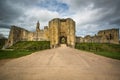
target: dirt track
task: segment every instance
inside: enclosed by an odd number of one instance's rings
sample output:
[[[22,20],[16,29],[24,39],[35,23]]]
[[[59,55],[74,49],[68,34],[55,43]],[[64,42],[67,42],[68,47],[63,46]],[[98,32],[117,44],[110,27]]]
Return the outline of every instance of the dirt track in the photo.
[[[6,61],[0,60],[0,63],[2,63],[0,66],[0,80],[120,80],[120,61],[118,60],[111,59],[96,55],[91,53],[78,50],[63,46],[58,48],[43,51],[37,52],[27,56],[19,58]]]

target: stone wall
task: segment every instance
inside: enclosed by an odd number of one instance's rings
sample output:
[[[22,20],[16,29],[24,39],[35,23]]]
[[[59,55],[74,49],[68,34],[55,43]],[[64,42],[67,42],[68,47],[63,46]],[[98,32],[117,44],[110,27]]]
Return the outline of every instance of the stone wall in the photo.
[[[56,19],[51,20],[49,23],[49,27],[50,31],[49,29],[50,34],[49,32],[50,36],[50,40],[51,44],[50,43],[51,47],[56,47],[60,45],[61,44],[60,41],[61,43],[61,38],[65,38],[66,42],[67,45],[73,47],[75,46],[75,22],[71,19],[70,18],[64,19],[54,18]]]
[[[59,41],[58,38],[59,40],[58,34],[59,26],[60,22],[59,24],[59,19],[57,18],[55,19],[54,19],[50,21],[49,22],[49,28],[50,42],[50,46],[53,47],[57,47],[59,45]]]
[[[81,37],[77,37],[76,40],[77,38],[76,42],[79,43],[84,43],[82,42],[87,43],[108,43],[119,44],[119,29],[106,29],[108,30],[103,30],[99,31],[97,35],[93,36],[88,35],[83,38]]]
[[[101,40],[102,38],[101,42],[113,43],[118,44],[119,42],[119,29],[109,29],[107,30],[103,30],[98,32],[98,36],[102,36],[102,37]]]
[[[26,30],[22,28],[14,26],[11,26],[10,35],[9,33],[8,41],[7,41],[5,46],[7,47],[11,46],[15,43],[22,40],[27,40],[27,36],[29,32],[29,31]]]
[[[43,30],[38,30],[37,28],[35,32],[31,32],[22,28],[15,26],[11,26],[11,29],[9,35],[8,40],[5,45],[4,47],[6,48],[11,46],[17,42],[20,41],[49,41],[48,37],[43,34],[47,34],[46,33],[48,34],[48,30],[47,29]]]

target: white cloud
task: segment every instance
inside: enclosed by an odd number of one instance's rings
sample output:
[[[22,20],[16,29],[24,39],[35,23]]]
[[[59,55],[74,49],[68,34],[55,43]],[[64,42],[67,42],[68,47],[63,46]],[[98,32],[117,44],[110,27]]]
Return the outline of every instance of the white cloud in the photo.
[[[30,9],[29,9],[25,11],[24,15],[19,18],[18,21],[18,23],[15,25],[22,26],[24,28],[29,29],[27,30],[31,30],[35,29],[36,25],[36,22],[39,21],[42,29],[44,26],[47,26],[49,21],[54,18],[59,17],[60,17],[59,13],[57,12],[47,11],[49,10],[35,7]],[[22,22],[20,23],[19,23],[20,20]]]
[[[16,25],[24,28],[28,30],[35,30],[36,24],[37,21],[39,20],[42,28],[47,25],[50,20],[57,17],[60,18],[65,18],[69,17],[73,19],[76,23],[76,31],[77,36],[84,36],[88,34],[94,35],[97,31],[101,29],[116,28],[120,28],[118,22],[119,24],[120,18],[118,17],[120,12],[119,7],[119,5],[118,7],[120,1],[118,0],[116,2],[112,0],[50,0],[52,1],[46,0],[34,0],[36,1],[30,0],[23,0],[15,1],[17,0],[13,0],[9,1],[6,2],[8,2],[10,7],[11,7],[8,11],[8,15],[10,16],[10,19],[7,20],[9,23],[10,24]],[[1,20],[2,24],[5,23],[7,18],[3,18],[6,20]],[[113,25],[112,23],[118,23],[117,24],[118,26],[115,24]],[[109,23],[111,20],[111,23],[110,25]],[[6,11],[7,11],[6,9],[8,8],[5,8]],[[7,13],[5,15],[6,17]],[[19,14],[19,15],[16,14],[20,13]],[[13,14],[16,13],[15,15]],[[6,6],[5,4],[4,6]],[[42,4],[44,5],[41,5]],[[10,14],[12,15],[9,15]],[[6,36],[6,33],[5,34]]]
[[[0,34],[4,34],[5,37],[8,37],[8,33],[10,32],[10,29],[2,28],[0,28]]]

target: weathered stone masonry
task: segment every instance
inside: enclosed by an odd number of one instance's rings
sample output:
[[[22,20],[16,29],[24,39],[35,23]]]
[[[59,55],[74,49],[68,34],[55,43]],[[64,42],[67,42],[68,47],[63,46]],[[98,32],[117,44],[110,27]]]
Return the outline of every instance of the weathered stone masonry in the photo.
[[[110,43],[119,44],[119,29],[113,29],[103,30],[99,31],[97,35],[93,36],[88,35],[83,38],[84,37],[76,37],[75,34],[75,20],[74,22],[71,18],[63,19],[55,18],[50,21],[49,22],[49,26],[45,26],[43,30],[40,29],[40,24],[38,21],[36,25],[36,30],[35,32],[31,32],[22,28],[16,26],[12,26],[10,32],[8,39],[8,40],[5,45],[4,47],[6,48],[11,46],[17,42],[20,41],[50,41],[50,44],[51,48],[57,47],[61,45],[59,44],[63,44],[63,43],[67,45],[67,46],[74,47],[76,42],[79,43],[87,42],[88,43]]]
[[[92,36],[88,35],[83,38],[84,37],[76,37],[76,42],[81,43],[108,43],[119,44],[119,29],[110,29],[106,30],[102,30],[98,32],[95,36]]]
[[[61,40],[64,38],[65,39],[65,43],[69,46],[74,47],[75,45],[75,22],[71,19],[70,18],[64,19],[54,18],[56,19],[51,20],[49,23],[50,35],[49,33],[50,37],[51,47],[55,47],[60,45],[61,44]]]
[[[16,26],[12,26],[10,32],[8,40],[5,46],[5,47],[9,47],[13,45],[15,43],[19,41],[50,41],[50,44],[51,48],[55,47],[60,46],[62,38],[63,39],[65,39],[65,44],[69,46],[74,47],[75,45],[75,22],[71,19],[70,18],[64,19],[54,18],[56,19],[54,19],[50,21],[49,22],[49,26],[45,26],[43,31],[42,29],[41,31],[40,27],[40,23],[38,21],[36,25],[36,30],[35,32],[31,32],[24,29]]]

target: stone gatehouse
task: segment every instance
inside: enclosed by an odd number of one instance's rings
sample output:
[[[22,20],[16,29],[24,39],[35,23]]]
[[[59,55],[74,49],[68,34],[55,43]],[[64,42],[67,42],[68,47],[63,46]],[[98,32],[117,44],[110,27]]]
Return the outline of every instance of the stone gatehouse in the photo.
[[[51,45],[51,47],[55,47],[61,45],[59,44],[64,43],[68,45],[69,46],[74,47],[75,45],[75,22],[71,19],[69,18],[65,19],[61,19],[57,18],[52,20],[49,22],[49,28],[50,34],[49,32],[50,37],[49,37]]]

